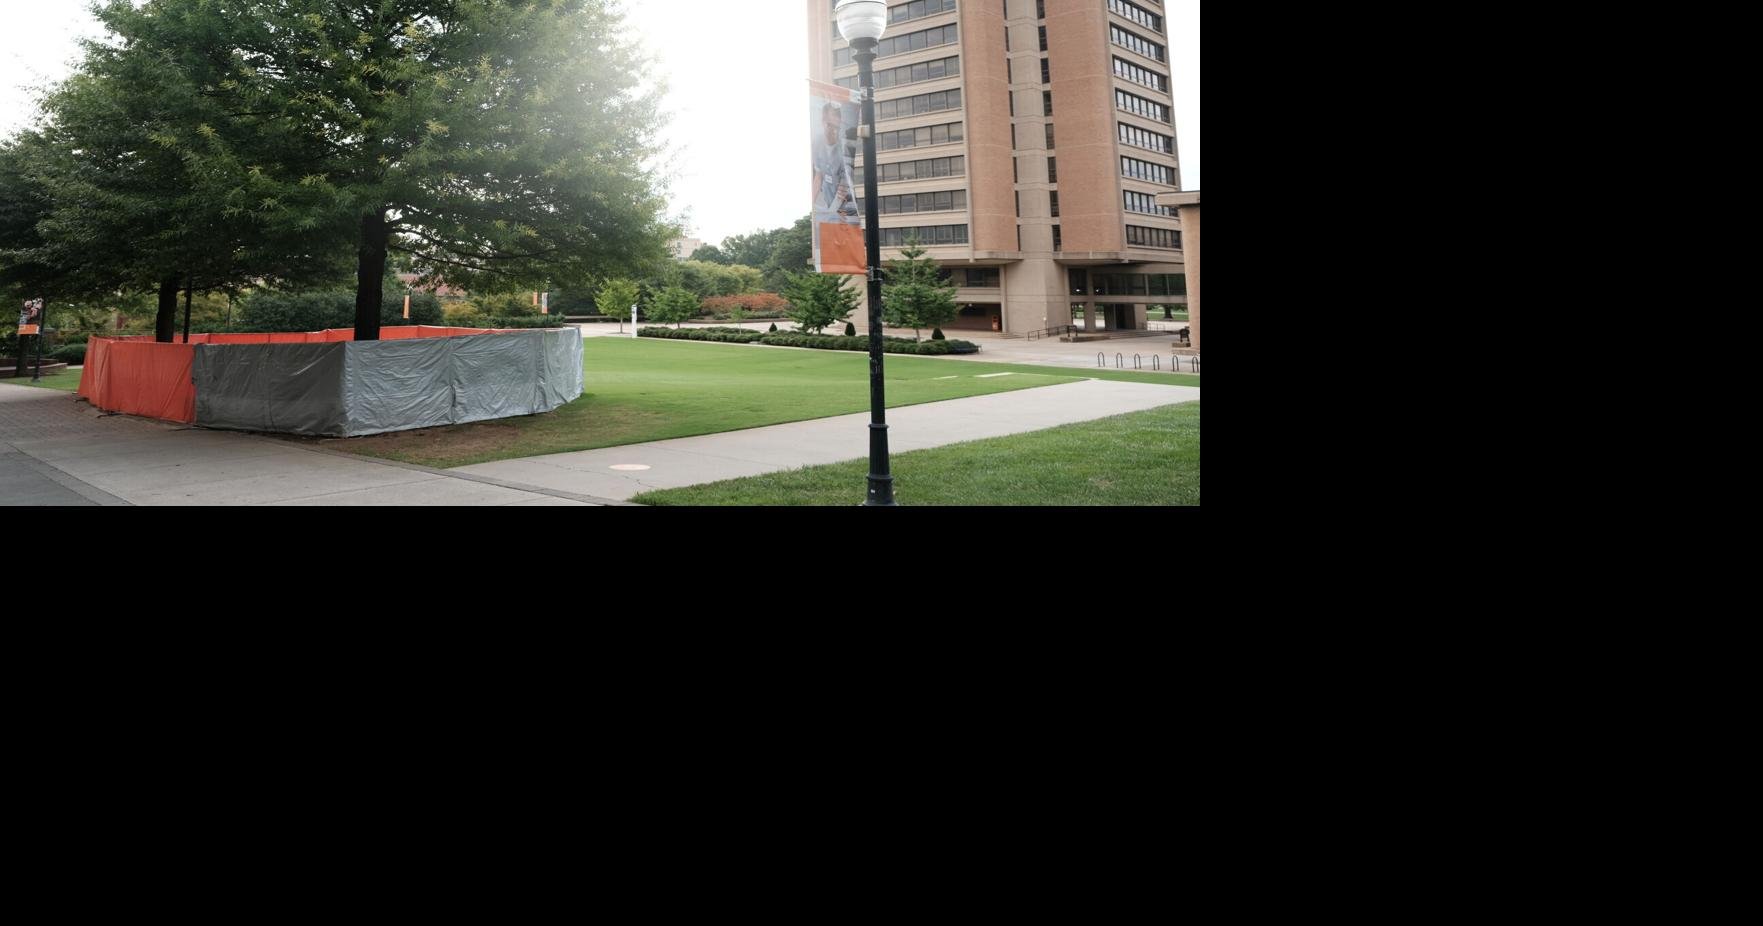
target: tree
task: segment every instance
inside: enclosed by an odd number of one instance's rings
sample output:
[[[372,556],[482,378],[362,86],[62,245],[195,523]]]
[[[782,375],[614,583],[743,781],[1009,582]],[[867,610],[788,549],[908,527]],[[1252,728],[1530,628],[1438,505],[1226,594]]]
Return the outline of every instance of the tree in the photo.
[[[726,264],[733,263],[726,254],[716,246],[707,244],[699,247],[688,256],[691,261],[702,261],[711,263]]]
[[[660,292],[650,304],[647,313],[649,318],[664,324],[671,322],[676,324],[697,315],[700,304],[699,298],[683,288],[669,287]]]
[[[856,291],[844,286],[844,277],[833,274],[810,272],[788,274],[783,295],[790,303],[790,316],[801,330],[819,333],[826,326],[847,320],[857,307],[861,297]]]
[[[749,234],[732,236],[724,240],[721,245],[721,251],[726,257],[728,262],[763,268],[767,265],[775,249],[778,238],[788,230],[788,226],[767,230],[757,230]]]
[[[657,152],[660,87],[647,80],[645,62],[621,14],[609,0],[377,0],[371,3],[330,0],[158,0],[129,15],[177,25],[143,32],[141,53],[170,57],[188,54],[219,62],[220,70],[201,92],[226,111],[227,136],[253,139],[237,152],[271,185],[278,203],[299,202],[306,222],[346,219],[354,230],[357,287],[356,338],[377,339],[381,281],[389,251],[409,252],[424,279],[482,291],[580,285],[609,271],[646,269],[665,260],[665,243],[678,232],[661,218],[665,204],[658,173],[645,165]],[[131,4],[115,0],[111,12]]]
[[[789,273],[809,269],[812,256],[812,233],[807,215],[788,228],[775,230],[771,252],[762,266],[764,273],[764,288],[773,291],[782,291]]]
[[[959,310],[954,298],[956,286],[942,278],[937,263],[926,256],[916,237],[909,234],[901,253],[902,259],[885,269],[883,293],[883,314],[886,322],[897,327],[912,327],[915,331],[915,340],[920,340],[919,331],[922,327],[936,327],[954,320]]]
[[[627,279],[621,278],[609,278],[602,283],[594,296],[597,313],[621,318],[637,304],[639,296],[637,284]]]
[[[342,253],[334,225],[305,212],[296,217],[255,165],[263,140],[237,123],[226,106],[211,93],[235,63],[226,49],[238,24],[208,5],[162,0],[141,11],[125,0],[114,0],[94,11],[116,37],[112,42],[87,42],[79,71],[46,98],[35,177],[52,202],[38,227],[42,240],[35,257],[56,269],[64,292],[112,295],[118,290],[158,289],[157,339],[171,341],[178,289],[235,293],[256,282],[310,282],[336,277]]]

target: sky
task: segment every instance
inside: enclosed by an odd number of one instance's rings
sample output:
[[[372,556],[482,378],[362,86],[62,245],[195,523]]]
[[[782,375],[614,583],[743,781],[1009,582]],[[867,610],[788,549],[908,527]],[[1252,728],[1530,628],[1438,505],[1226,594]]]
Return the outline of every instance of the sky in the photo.
[[[790,224],[809,210],[801,178],[809,173],[809,145],[803,142],[803,99],[806,92],[807,36],[802,0],[624,0],[628,15],[656,62],[655,73],[666,80],[673,120],[662,132],[671,150],[671,213],[685,222],[688,235],[714,244],[731,235]],[[65,78],[78,54],[77,40],[99,34],[82,0],[0,0],[5,16],[0,31],[0,137],[11,133],[31,122],[34,110],[30,88]],[[1176,130],[1184,189],[1199,190],[1199,0],[1164,0],[1173,72]]]

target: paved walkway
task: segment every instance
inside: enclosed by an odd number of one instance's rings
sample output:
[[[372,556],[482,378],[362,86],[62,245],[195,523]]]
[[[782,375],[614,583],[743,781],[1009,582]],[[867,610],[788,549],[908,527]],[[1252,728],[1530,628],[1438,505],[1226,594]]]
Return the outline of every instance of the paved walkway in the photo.
[[[868,457],[868,412],[717,434],[471,465],[447,472],[486,476],[537,487],[621,500],[652,489],[677,487]],[[890,453],[896,453],[1040,429],[1199,399],[1199,388],[1093,380],[888,409]]]
[[[197,429],[171,423],[101,413],[66,392],[0,383],[0,505],[576,505],[608,503],[570,493],[515,485],[491,477],[460,474],[308,448],[283,440],[232,432]]]

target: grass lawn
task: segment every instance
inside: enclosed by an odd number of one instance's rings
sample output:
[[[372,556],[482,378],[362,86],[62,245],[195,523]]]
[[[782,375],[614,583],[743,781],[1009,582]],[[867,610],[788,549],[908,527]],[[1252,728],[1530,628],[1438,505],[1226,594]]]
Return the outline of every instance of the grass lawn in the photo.
[[[648,339],[584,338],[585,389],[582,398],[547,414],[349,439],[326,439],[320,443],[348,452],[441,467],[698,435],[866,411],[869,406],[867,353],[778,349],[745,345]],[[893,407],[1077,381],[1092,377],[1178,385],[1199,385],[1197,376],[975,363],[905,355],[886,356],[886,400]],[[980,379],[978,375],[1002,372],[1016,374]]]
[[[0,379],[0,384],[31,386],[69,392],[74,392],[78,390],[82,372],[81,368],[69,368],[66,372],[44,377],[40,382],[32,383],[29,376],[18,378],[9,377]]]
[[[1191,402],[1043,430],[892,455],[889,463],[900,505],[1127,506],[1199,505],[1200,501],[1200,404]],[[867,459],[640,494],[631,500],[640,504],[681,506],[772,505],[858,505],[864,498]]]

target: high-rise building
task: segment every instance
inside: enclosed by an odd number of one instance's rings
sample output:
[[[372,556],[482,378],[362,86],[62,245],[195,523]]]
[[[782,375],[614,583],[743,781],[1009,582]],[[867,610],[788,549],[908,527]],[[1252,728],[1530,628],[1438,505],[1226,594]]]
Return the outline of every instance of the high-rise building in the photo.
[[[875,59],[877,172],[883,261],[893,260],[911,232],[953,278],[962,312],[954,328],[1000,328],[1016,335],[1075,322],[1085,328],[1144,328],[1149,305],[1185,303],[1180,223],[1173,207],[1157,206],[1155,194],[1179,189],[1167,31],[1159,0],[914,0],[889,5],[889,23]],[[856,88],[857,68],[831,14],[838,0],[807,0],[811,78]]]

